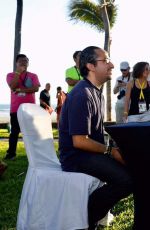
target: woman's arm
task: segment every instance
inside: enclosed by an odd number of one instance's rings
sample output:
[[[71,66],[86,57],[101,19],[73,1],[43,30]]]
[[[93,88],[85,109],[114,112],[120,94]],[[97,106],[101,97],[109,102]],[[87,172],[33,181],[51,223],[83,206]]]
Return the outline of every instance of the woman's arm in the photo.
[[[129,106],[131,94],[131,92],[133,85],[133,81],[130,82],[129,83],[128,81],[125,95],[125,99],[124,112],[124,118],[127,119],[129,110]]]

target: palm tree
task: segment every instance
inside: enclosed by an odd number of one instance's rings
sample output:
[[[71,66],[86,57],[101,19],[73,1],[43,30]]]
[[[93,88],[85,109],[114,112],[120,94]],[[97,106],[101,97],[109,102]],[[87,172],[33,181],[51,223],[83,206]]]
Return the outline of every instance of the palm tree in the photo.
[[[71,0],[70,4],[68,6],[70,19],[76,22],[80,22],[81,21],[89,25],[93,28],[100,32],[105,32],[104,48],[109,54],[110,56],[110,45],[111,41],[110,34],[110,28],[112,28],[115,23],[117,15],[117,8],[114,4],[114,0],[98,0],[98,4],[91,2],[93,1],[87,0]],[[106,90],[107,100],[106,107],[107,117],[107,121],[111,121],[111,83],[109,80],[107,83]]]
[[[23,0],[17,0],[17,9],[16,14],[15,29],[15,34],[14,49],[14,57],[13,66],[13,70],[15,70],[15,62],[17,54],[20,53],[21,43],[21,28],[22,22],[23,6]]]

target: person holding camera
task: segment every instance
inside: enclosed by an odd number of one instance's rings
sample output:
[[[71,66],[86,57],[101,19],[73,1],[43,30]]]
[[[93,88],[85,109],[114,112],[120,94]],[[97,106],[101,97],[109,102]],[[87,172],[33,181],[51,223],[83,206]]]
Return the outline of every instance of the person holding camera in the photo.
[[[16,156],[16,151],[19,133],[20,133],[20,127],[18,122],[17,113],[19,106],[24,103],[35,103],[35,93],[39,91],[40,83],[37,75],[28,71],[27,70],[27,69],[29,65],[29,61],[28,57],[24,54],[18,54],[16,57],[16,68],[14,72],[8,73],[6,78],[8,86],[9,86],[10,90],[11,103],[10,104],[10,118],[11,130],[9,138],[9,146],[6,155],[4,159],[7,160],[14,160]]]
[[[114,94],[118,94],[117,96],[117,100],[115,108],[116,116],[116,123],[122,123],[123,121],[124,110],[125,96],[126,87],[128,82],[132,80],[131,74],[130,71],[130,67],[128,62],[125,61],[120,63],[120,70],[122,74],[122,75],[117,78],[116,81],[115,85],[113,90]]]

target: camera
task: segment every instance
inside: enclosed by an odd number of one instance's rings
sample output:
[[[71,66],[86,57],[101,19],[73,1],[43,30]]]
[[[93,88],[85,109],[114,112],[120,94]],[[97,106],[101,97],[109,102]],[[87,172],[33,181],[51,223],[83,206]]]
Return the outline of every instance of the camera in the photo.
[[[119,96],[118,94],[117,98],[120,99],[125,96],[125,90],[121,90]]]

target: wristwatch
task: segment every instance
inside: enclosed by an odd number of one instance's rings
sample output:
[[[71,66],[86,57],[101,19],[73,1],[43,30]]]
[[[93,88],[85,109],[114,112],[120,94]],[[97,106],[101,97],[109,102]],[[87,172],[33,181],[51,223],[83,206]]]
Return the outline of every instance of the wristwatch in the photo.
[[[105,150],[104,154],[111,155],[112,148],[113,147],[109,145],[107,146],[106,147],[106,152]]]

